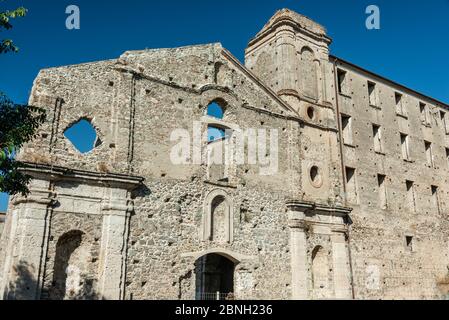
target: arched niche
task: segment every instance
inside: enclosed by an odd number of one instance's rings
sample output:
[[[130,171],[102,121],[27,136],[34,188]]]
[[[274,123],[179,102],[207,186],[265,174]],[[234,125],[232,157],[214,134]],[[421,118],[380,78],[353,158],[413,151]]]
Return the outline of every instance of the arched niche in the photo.
[[[228,194],[224,190],[216,189],[211,192],[207,195],[204,203],[203,220],[203,224],[202,228],[203,234],[203,241],[211,241],[215,243],[232,243],[233,239],[233,204]]]
[[[315,57],[313,50],[306,46],[302,48],[300,55],[301,56],[300,67],[300,78],[302,79],[301,84],[301,88],[303,95],[318,100],[318,69]]]
[[[51,300],[77,300],[88,299],[92,292],[93,288],[91,279],[87,279],[88,267],[91,262],[90,254],[90,245],[85,238],[85,234],[79,230],[73,230],[63,234],[58,240],[56,247],[55,259],[53,271],[53,278],[52,285],[49,291]]]
[[[324,290],[328,289],[329,274],[328,258],[327,254],[322,246],[316,246],[312,252],[312,281],[314,290]]]

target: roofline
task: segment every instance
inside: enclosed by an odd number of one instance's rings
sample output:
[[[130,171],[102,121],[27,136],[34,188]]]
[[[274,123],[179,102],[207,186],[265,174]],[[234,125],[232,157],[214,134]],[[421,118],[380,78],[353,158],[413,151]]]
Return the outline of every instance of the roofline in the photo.
[[[268,87],[255,75],[244,65],[228,50],[222,46],[222,53],[225,58],[239,68],[242,72],[259,86],[263,90],[277,102],[287,110],[296,114],[295,110],[286,102],[281,99],[272,89]]]
[[[333,62],[341,62],[348,65],[353,68],[357,69],[374,77],[378,78],[402,89],[405,91],[408,91],[418,96],[420,96],[424,98],[433,102],[438,105],[443,106],[448,109],[449,109],[449,104],[441,101],[435,98],[429,96],[425,94],[419,92],[406,86],[389,79],[385,77],[368,70],[360,66],[354,64],[348,61],[333,55],[329,55],[330,60],[333,60]]]

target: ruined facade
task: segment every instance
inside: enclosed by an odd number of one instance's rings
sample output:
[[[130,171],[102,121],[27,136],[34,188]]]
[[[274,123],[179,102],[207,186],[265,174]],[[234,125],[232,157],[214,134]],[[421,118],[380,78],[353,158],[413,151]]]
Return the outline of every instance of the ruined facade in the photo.
[[[353,65],[329,54],[330,39],[322,26],[290,10],[278,11],[248,45],[244,66],[219,44],[127,52],[114,60],[42,70],[35,81],[29,103],[47,109],[48,117],[37,138],[23,149],[19,156],[26,164],[23,170],[34,177],[29,198],[12,197],[0,245],[0,289],[4,299],[407,299],[441,299],[448,295],[449,233],[447,196],[449,171],[449,106]],[[240,132],[255,132],[265,128],[277,142],[275,168],[256,161],[214,163],[211,159],[224,144],[237,140]],[[98,135],[92,152],[80,153],[64,134],[82,119],[90,122]],[[177,147],[176,130],[190,131],[192,143],[183,163],[173,162],[173,150]],[[201,139],[211,129],[225,133],[218,139]],[[223,114],[211,115],[208,111],[214,103]],[[268,148],[263,156],[274,156]]]

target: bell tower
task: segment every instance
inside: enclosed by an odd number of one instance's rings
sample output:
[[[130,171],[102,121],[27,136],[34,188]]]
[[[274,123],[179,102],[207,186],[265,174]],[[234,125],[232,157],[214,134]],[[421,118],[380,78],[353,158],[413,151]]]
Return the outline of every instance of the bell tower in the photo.
[[[331,40],[326,34],[325,28],[306,17],[287,9],[278,10],[258,34],[250,41],[245,53],[247,67],[296,110],[300,113],[306,109],[305,104],[315,103],[322,104],[328,101],[325,82],[326,69],[329,59],[329,47]]]
[[[334,72],[333,64],[329,58],[329,47],[331,40],[327,35],[324,27],[304,16],[287,9],[278,10],[274,15],[256,36],[250,41],[245,53],[246,57],[246,66],[282,99],[296,111],[301,121],[297,128],[298,135],[292,131],[292,139],[297,143],[298,163],[292,161],[291,168],[298,168],[298,185],[293,184],[292,189],[296,200],[307,201],[334,206],[340,206],[344,204],[344,176],[341,155],[339,131],[339,116],[335,101],[336,97]]]

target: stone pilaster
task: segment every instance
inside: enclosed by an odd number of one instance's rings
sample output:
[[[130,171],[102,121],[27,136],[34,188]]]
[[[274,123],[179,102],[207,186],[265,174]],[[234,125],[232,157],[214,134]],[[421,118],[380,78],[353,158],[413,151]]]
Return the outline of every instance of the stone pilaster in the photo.
[[[25,300],[39,299],[40,297],[43,273],[43,265],[45,258],[48,234],[50,207],[53,201],[53,194],[46,189],[31,188],[31,195],[26,198],[21,197],[16,199],[13,204],[17,209],[11,213],[16,217],[12,217],[16,222],[15,234],[10,236],[15,240],[8,246],[6,254],[11,258],[5,263],[4,270],[5,274],[1,288],[6,299]],[[47,183],[36,179],[33,184],[42,187]]]
[[[346,237],[345,232],[347,231],[343,229],[335,230],[331,237],[332,241],[332,251],[333,267],[334,277],[335,299],[352,299],[351,278],[351,270],[349,264],[349,254],[348,249],[346,243]]]
[[[306,227],[304,220],[301,216],[304,215],[300,212],[290,212],[289,226],[290,230],[290,241],[291,263],[292,285],[292,300],[304,300],[308,299],[308,281],[307,258],[307,250]]]
[[[120,200],[116,199],[103,202],[102,209],[103,219],[99,269],[99,294],[101,298],[108,300],[119,300],[124,298],[125,265],[126,263],[126,252],[130,212],[132,211],[132,207],[125,198]]]

